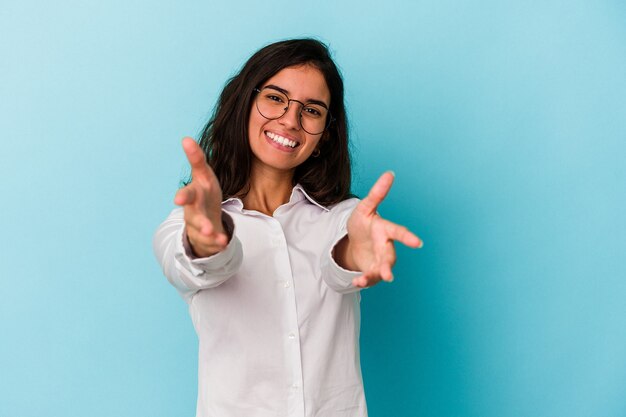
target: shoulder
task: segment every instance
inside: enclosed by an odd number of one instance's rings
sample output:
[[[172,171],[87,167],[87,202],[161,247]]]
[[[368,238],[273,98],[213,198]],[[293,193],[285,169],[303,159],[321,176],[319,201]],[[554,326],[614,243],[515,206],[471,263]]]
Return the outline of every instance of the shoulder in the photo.
[[[348,216],[354,209],[361,200],[357,198],[350,198],[335,204],[328,207],[329,212],[334,216],[341,217]]]

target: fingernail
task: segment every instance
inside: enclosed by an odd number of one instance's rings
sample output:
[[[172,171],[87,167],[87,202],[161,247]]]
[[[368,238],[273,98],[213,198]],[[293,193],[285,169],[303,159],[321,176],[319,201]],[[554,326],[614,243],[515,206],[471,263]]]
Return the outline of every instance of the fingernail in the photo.
[[[421,240],[420,240],[418,245],[417,247],[421,249],[424,245],[424,242]]]
[[[394,178],[396,177],[396,175],[394,171],[392,170],[391,170],[387,172],[391,173]]]

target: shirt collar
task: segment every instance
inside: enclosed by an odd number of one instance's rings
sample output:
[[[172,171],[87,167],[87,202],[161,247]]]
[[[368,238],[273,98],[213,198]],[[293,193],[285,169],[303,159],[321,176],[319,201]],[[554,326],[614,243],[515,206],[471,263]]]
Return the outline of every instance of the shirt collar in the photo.
[[[307,194],[303,187],[299,184],[298,184],[292,189],[292,194],[290,199],[290,203],[292,202],[296,202],[302,200],[302,196],[308,200],[308,201],[324,210],[325,211],[329,211],[329,209],[320,204]],[[297,194],[296,191],[300,191]]]
[[[310,197],[301,185],[297,184],[292,190],[292,192],[289,201],[286,205],[291,205],[303,200],[304,199],[308,200],[311,203],[319,207],[325,211],[329,211],[329,209],[320,204]],[[231,205],[236,207],[239,211],[243,211],[243,203],[241,199],[237,197],[231,197],[222,202],[223,206],[227,205]]]
[[[236,207],[239,211],[243,211],[243,203],[241,199],[237,197],[230,197],[222,202],[222,206],[232,206]]]

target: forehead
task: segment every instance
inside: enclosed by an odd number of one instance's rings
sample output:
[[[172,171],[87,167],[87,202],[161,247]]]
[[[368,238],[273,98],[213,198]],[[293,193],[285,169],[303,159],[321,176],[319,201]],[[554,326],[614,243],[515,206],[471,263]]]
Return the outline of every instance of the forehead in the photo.
[[[301,65],[303,66],[288,67],[283,69],[267,80],[264,85],[274,85],[287,91],[290,98],[303,101],[316,100],[322,101],[326,103],[330,103],[330,92],[326,83],[324,76],[320,70],[313,66],[309,65]]]

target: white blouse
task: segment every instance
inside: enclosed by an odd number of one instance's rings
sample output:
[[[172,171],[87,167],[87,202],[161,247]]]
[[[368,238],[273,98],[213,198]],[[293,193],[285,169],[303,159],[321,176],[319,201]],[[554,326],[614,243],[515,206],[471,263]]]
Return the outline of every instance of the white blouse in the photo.
[[[359,359],[360,293],[351,280],[361,273],[345,270],[336,264],[331,255],[332,248],[346,233],[346,221],[359,200],[352,198],[326,209],[308,196],[300,185],[293,188],[289,202],[279,207],[272,216],[244,209],[241,199],[231,198],[222,203],[222,209],[234,222],[233,237],[224,251],[207,258],[194,258],[186,241],[182,208],[175,209],[158,229],[154,238],[154,250],[166,276],[189,305],[190,314],[199,339],[198,392],[197,417],[365,417],[367,413]]]

